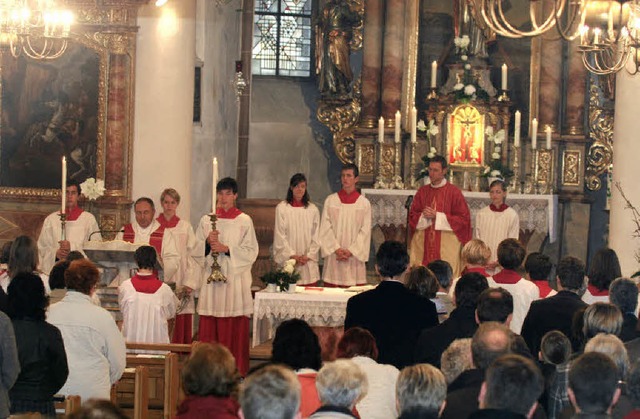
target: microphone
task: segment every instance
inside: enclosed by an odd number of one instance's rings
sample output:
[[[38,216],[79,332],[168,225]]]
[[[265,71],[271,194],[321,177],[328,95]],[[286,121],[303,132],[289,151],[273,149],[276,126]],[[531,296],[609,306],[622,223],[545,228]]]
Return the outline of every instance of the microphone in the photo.
[[[91,233],[90,234],[87,241],[91,241],[92,236],[97,233],[101,233],[99,234],[106,233],[117,233],[124,232],[124,227],[123,229],[117,230],[98,230]]]
[[[404,205],[405,209],[409,210],[412,204],[414,197],[415,196],[411,195],[409,196],[408,196],[406,201]]]

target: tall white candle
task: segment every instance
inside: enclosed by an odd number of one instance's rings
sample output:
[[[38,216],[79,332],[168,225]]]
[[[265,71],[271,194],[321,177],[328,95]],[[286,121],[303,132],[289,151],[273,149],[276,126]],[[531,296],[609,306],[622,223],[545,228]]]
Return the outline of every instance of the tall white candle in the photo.
[[[546,149],[551,149],[552,134],[552,130],[550,126],[547,126],[546,129]]]
[[[436,85],[437,74],[437,70],[438,64],[437,66],[437,61],[434,60],[431,65],[431,72],[430,87],[432,88],[436,88],[437,84]]]
[[[415,107],[412,107],[410,115],[411,115],[411,143],[416,144],[417,142],[417,111]]]
[[[378,127],[378,140],[381,145],[384,141],[384,119],[382,116],[379,118]]]
[[[61,193],[62,197],[61,208],[61,212],[63,215],[66,211],[66,187],[67,173],[67,169],[66,156],[62,156],[62,170]]]
[[[515,112],[514,134],[514,146],[516,147],[520,147],[520,143],[521,121],[521,114],[520,110]]]
[[[506,64],[504,62],[501,68],[502,72],[501,85],[502,90],[507,90],[508,82],[508,68]]]
[[[401,139],[401,114],[399,110],[395,113],[395,131],[394,140],[396,144],[399,144]]]
[[[218,181],[218,165],[217,158],[215,157],[213,158],[212,169],[212,213],[216,214],[217,199],[217,195],[216,188]]]
[[[531,148],[536,150],[537,146],[537,140],[538,122],[536,118],[533,118],[531,125],[531,139],[532,137]]]

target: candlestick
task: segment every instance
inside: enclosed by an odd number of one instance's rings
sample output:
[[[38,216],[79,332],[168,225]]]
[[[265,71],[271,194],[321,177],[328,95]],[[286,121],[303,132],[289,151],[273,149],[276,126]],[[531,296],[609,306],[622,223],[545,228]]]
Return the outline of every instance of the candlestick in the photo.
[[[411,116],[411,143],[416,145],[417,141],[417,111],[415,107],[412,107],[410,114]]]
[[[502,90],[507,90],[508,80],[508,69],[507,65],[503,63],[502,68],[501,66],[502,71],[501,86]]]
[[[65,215],[66,209],[66,191],[67,171],[66,156],[62,156],[62,170],[61,193],[61,198],[62,196],[61,203],[61,213]]]
[[[520,147],[520,141],[521,119],[521,114],[520,110],[515,112],[514,134],[514,147]]]
[[[531,148],[535,150],[537,147],[537,138],[538,122],[536,118],[533,118],[531,125]]]
[[[552,133],[551,127],[547,125],[546,130],[546,149],[551,149]]]
[[[378,141],[381,145],[384,141],[384,119],[382,116],[379,118],[378,125]]]
[[[394,140],[396,144],[400,143],[401,135],[401,114],[398,110],[395,114],[395,131]]]
[[[212,282],[225,282],[228,280],[225,276],[221,271],[221,267],[218,261],[218,252],[211,252],[212,258],[211,273],[207,280],[207,284],[210,284]],[[211,223],[212,230],[217,230],[216,224],[217,220],[217,216],[214,211],[213,213],[209,215]],[[214,157],[214,161],[216,164],[217,169],[217,162]]]
[[[437,61],[434,60],[431,65],[431,73],[430,86],[431,88],[435,88],[437,85],[436,81],[437,79]]]
[[[215,157],[213,158],[212,169],[212,214],[216,214],[217,200],[217,195],[218,171],[218,165],[217,158]]]

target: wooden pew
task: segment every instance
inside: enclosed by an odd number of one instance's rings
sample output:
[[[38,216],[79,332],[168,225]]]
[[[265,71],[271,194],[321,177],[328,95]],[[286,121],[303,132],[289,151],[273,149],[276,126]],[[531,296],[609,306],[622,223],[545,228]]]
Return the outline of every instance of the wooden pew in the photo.
[[[72,413],[73,413],[81,407],[81,397],[77,395],[70,395],[66,396],[60,395],[56,395],[54,398],[54,405],[56,412],[61,411],[64,413],[56,413],[56,417],[63,418]]]
[[[118,382],[112,387],[111,394],[111,400],[115,405],[119,407],[132,419],[149,419],[149,388],[149,371],[147,367],[143,366],[138,366],[135,368],[127,368]]]
[[[153,351],[161,354],[138,354],[128,353],[127,358],[127,367],[145,366],[148,370],[148,395],[149,419],[155,419],[159,418],[170,419],[174,417],[178,404],[181,399],[181,383],[179,371],[191,352],[193,344],[155,344],[127,343],[127,351]]]

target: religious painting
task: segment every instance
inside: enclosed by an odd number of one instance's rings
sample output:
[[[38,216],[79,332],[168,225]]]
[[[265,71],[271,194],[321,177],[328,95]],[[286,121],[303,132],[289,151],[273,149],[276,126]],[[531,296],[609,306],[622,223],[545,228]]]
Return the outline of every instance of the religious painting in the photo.
[[[66,52],[59,58],[52,60],[33,60],[23,55],[16,58],[6,51],[1,57],[2,85],[1,95],[0,166],[0,187],[21,188],[56,189],[61,187],[61,157],[65,155],[68,163],[68,177],[81,182],[96,175],[97,155],[100,119],[99,104],[100,69],[100,56],[97,51],[82,44],[70,42]]]
[[[482,166],[484,163],[484,118],[477,109],[473,106],[466,104],[457,107],[448,115],[447,128],[447,159],[450,164],[454,166]]]

